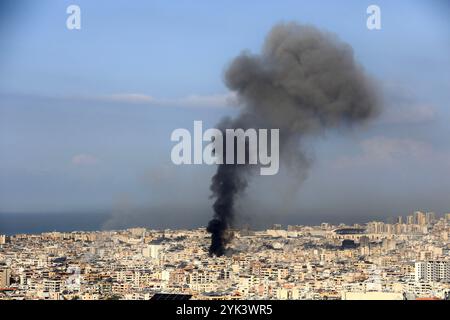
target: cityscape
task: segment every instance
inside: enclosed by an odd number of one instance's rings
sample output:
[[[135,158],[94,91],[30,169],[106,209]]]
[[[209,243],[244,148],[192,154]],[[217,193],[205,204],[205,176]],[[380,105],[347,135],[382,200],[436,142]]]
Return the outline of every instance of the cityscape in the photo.
[[[222,257],[208,255],[210,236],[204,228],[188,230],[154,230],[143,228],[132,228],[124,230],[85,232],[54,232],[0,236],[0,300],[149,300],[157,294],[170,294],[185,295],[194,300],[239,300],[243,299],[306,300],[441,300],[450,298],[450,213],[439,216],[432,212],[417,211],[410,215],[383,222],[377,221],[351,225],[332,225],[325,222],[317,226],[290,225],[285,228],[277,224],[266,230],[253,231],[246,228],[232,230],[233,238]]]
[[[249,1],[180,1],[0,0],[0,307],[4,315],[7,304],[20,316],[25,311],[59,317],[90,314],[86,309],[97,304],[118,316],[130,317],[141,306],[145,315],[161,314],[181,318],[276,318],[285,312],[290,316],[307,316],[304,306],[310,305],[315,315],[328,311],[335,316],[356,314],[351,304],[369,301],[363,316],[372,310],[391,314],[391,305],[403,305],[402,318],[421,309],[429,317],[450,299],[450,0],[309,1],[305,0]],[[390,304],[388,309],[372,307],[376,304]],[[430,308],[414,301],[432,301]],[[49,304],[65,308],[57,313]],[[24,308],[28,303],[44,309]]]

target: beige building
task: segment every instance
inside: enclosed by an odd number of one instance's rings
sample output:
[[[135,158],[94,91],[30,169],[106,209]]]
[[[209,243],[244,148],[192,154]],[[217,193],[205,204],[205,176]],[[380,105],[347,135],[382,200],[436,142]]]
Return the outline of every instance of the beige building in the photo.
[[[0,288],[5,288],[9,286],[10,284],[10,269],[8,268],[1,268],[0,271]]]
[[[344,300],[403,300],[403,294],[398,292],[384,292],[380,291],[358,292],[347,292],[343,291],[341,295],[341,299]]]

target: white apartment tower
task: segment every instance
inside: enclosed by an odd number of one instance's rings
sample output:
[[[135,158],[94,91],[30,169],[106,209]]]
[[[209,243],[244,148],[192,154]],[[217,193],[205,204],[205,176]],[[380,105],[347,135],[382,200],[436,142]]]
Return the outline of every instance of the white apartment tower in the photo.
[[[143,249],[143,256],[149,258],[155,259],[159,259],[161,256],[163,250],[163,246],[159,244],[151,244],[149,245]]]
[[[416,282],[424,281],[427,282],[450,282],[450,261],[444,261],[437,261],[415,262],[415,278]]]

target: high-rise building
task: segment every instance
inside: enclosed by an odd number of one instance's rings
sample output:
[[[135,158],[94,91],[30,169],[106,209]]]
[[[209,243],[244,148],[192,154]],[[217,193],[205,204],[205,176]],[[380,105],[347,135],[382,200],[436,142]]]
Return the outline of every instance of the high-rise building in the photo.
[[[414,214],[414,223],[420,225],[425,225],[426,223],[426,217],[425,213],[424,213],[420,211],[415,211]]]
[[[161,250],[162,252],[163,246],[160,244],[156,243],[152,243],[147,246],[147,247],[143,249],[143,256],[146,257],[154,259],[159,259],[161,255]]]
[[[435,261],[417,262],[415,264],[415,279],[418,283],[418,281],[434,282],[440,281],[441,282],[450,282],[450,261],[436,260]]]
[[[450,222],[450,213],[446,213],[445,216],[446,221],[449,222]]]
[[[407,224],[410,225],[414,224],[414,216],[412,215],[408,215],[407,218]]]
[[[0,245],[7,243],[6,242],[6,236],[4,235],[0,235]]]
[[[403,223],[403,217],[402,216],[398,216],[396,222],[396,223],[401,224]]]
[[[5,288],[9,286],[10,284],[10,268],[0,267],[0,288]]]
[[[366,236],[362,236],[359,240],[359,242],[361,247],[365,246],[369,246],[370,244],[370,239]]]
[[[436,220],[436,214],[433,212],[427,212],[426,215],[426,224],[431,224],[435,222]]]
[[[370,233],[384,233],[385,231],[385,223],[381,222],[374,221],[367,223],[367,232]]]
[[[383,239],[382,244],[382,249],[386,251],[396,250],[396,241],[392,239]]]

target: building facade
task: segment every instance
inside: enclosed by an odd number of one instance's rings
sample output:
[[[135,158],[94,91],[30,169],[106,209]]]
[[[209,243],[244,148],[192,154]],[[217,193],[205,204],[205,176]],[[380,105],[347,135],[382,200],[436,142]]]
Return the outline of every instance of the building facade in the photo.
[[[428,261],[424,262],[415,262],[415,278],[416,282],[422,281],[431,282],[450,282],[450,261]]]

